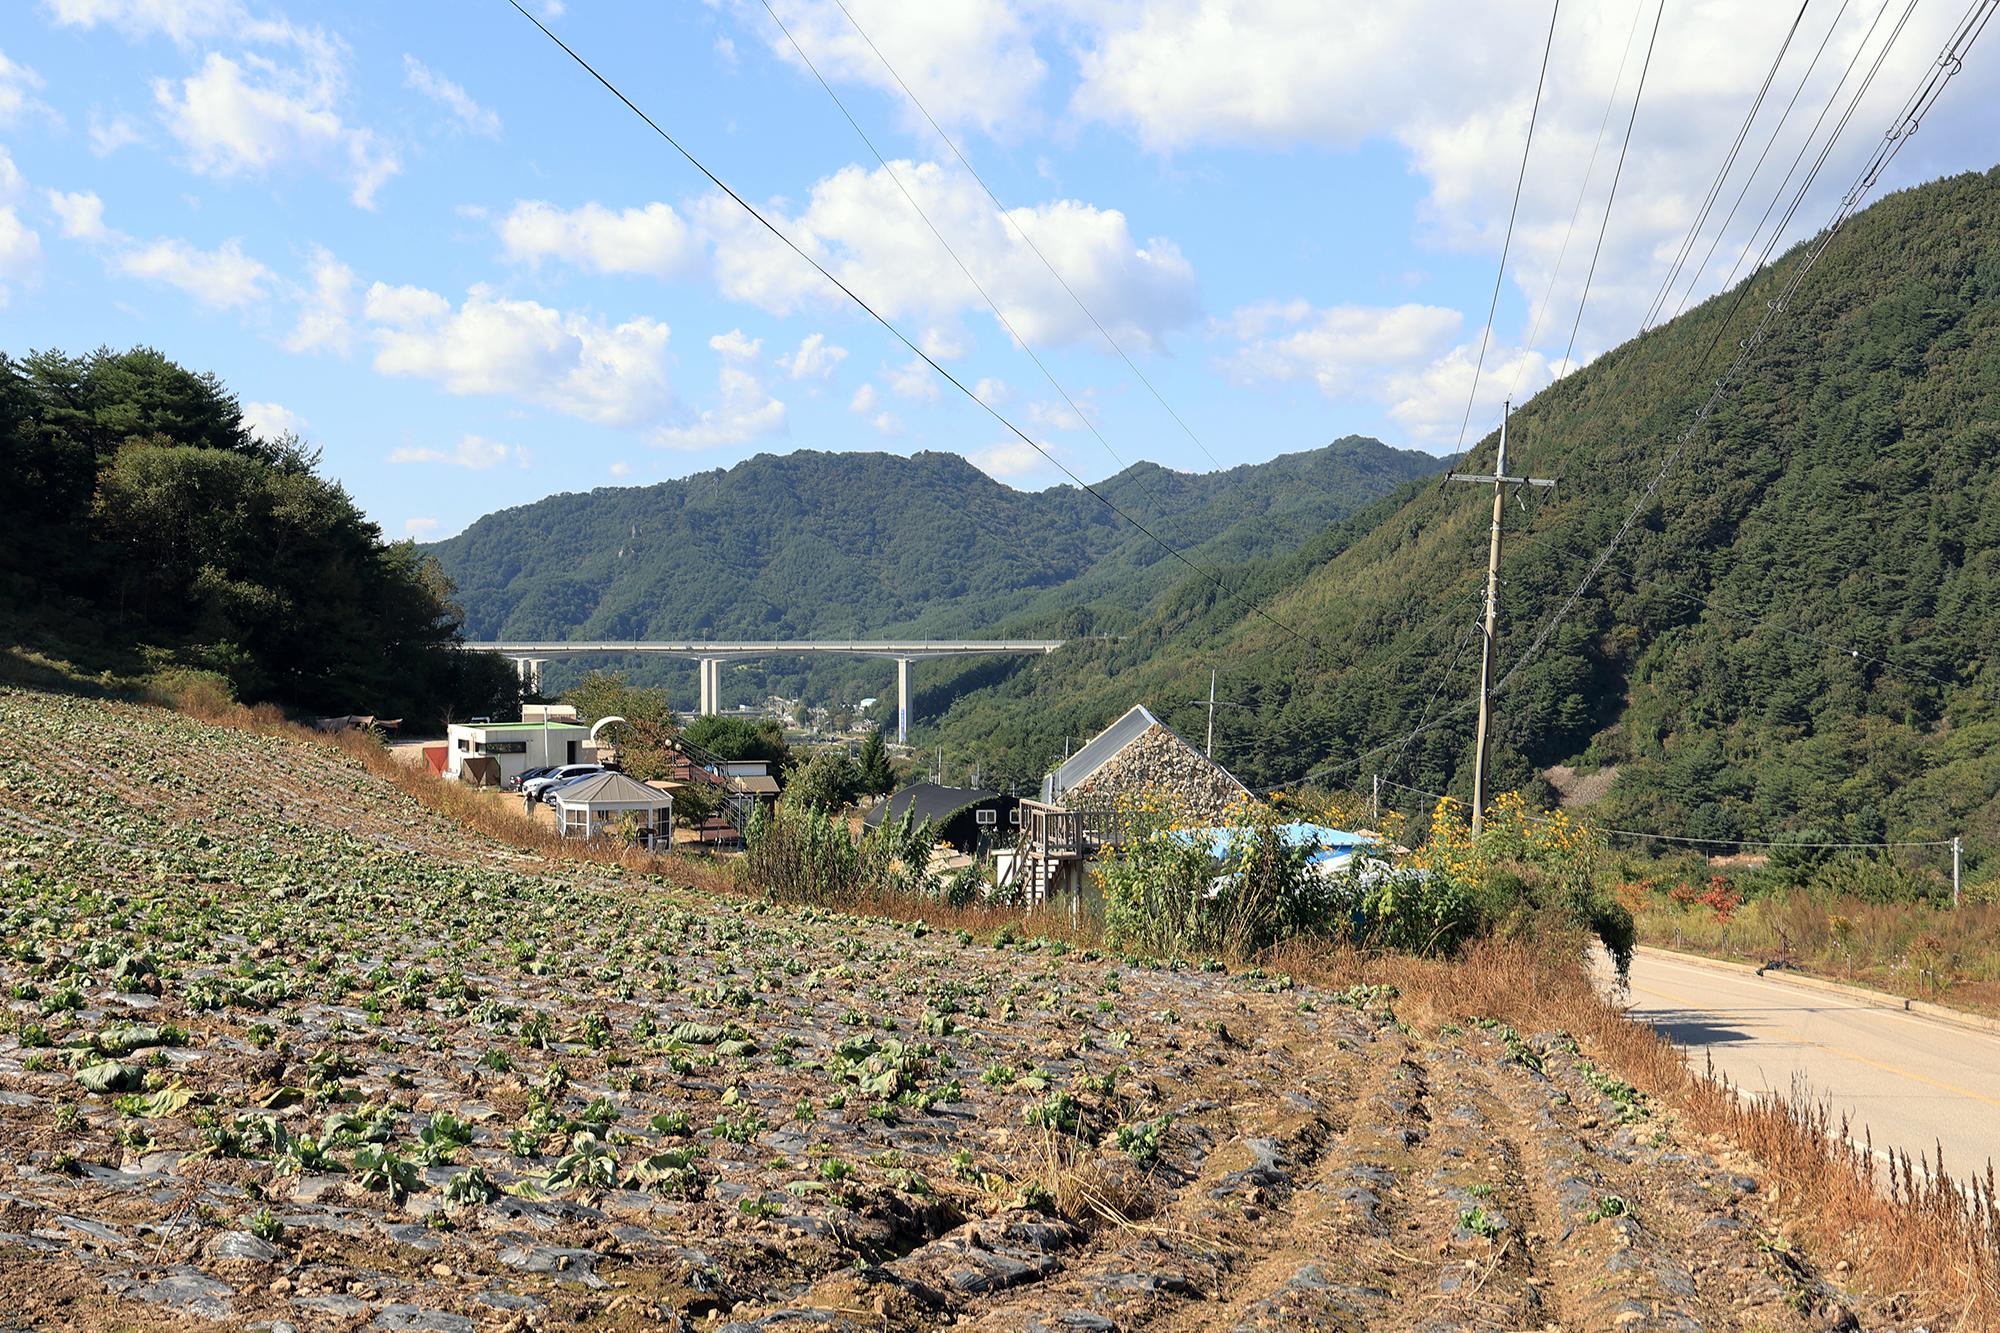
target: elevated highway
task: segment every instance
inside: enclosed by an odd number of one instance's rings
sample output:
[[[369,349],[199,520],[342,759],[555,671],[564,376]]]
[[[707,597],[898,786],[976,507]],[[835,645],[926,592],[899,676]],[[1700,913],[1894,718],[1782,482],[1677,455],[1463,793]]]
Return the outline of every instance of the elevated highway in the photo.
[[[896,660],[898,667],[898,741],[906,744],[910,720],[912,664],[918,660],[956,656],[1007,654],[1049,654],[1064,646],[1065,640],[925,640],[765,641],[584,641],[464,643],[466,650],[496,652],[515,660],[526,682],[539,689],[542,663],[552,658],[602,654],[653,654],[690,659],[698,664],[700,684],[700,715],[717,712],[718,668],[721,662],[773,657],[827,654]]]

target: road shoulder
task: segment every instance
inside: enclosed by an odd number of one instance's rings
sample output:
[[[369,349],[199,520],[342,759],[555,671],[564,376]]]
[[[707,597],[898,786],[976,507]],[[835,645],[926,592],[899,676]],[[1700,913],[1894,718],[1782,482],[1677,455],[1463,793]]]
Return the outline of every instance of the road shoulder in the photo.
[[[1756,966],[1640,944],[1635,950],[1635,954],[1709,969],[1751,976],[1776,984],[1838,996],[1868,1007],[1904,1012],[1989,1035],[2000,1035],[2000,1021],[1928,1002],[1813,977],[1785,970],[1768,970]]]

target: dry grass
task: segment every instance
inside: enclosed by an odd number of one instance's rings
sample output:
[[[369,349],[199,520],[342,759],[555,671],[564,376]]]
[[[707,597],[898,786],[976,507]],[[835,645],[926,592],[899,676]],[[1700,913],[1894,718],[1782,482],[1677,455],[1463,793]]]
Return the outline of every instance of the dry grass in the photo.
[[[1723,1137],[1757,1159],[1801,1238],[1823,1266],[1846,1260],[1858,1282],[1879,1293],[1908,1293],[1910,1319],[1929,1318],[1935,1328],[1984,1329],[2000,1327],[2000,1200],[1990,1162],[1984,1174],[1952,1179],[1941,1159],[1897,1155],[1884,1172],[1867,1144],[1853,1145],[1847,1124],[1800,1086],[1787,1098],[1745,1098],[1709,1071],[1690,1069],[1682,1052],[1650,1026],[1628,1021],[1599,991],[1569,949],[1482,940],[1450,963],[1295,942],[1270,952],[1263,965],[1324,987],[1394,984],[1398,1016],[1422,1029],[1479,1017],[1496,1017],[1525,1032],[1558,1028],[1655,1100],[1677,1110],[1698,1133]]]
[[[1605,999],[1580,964],[1580,940],[1545,935],[1538,941],[1476,941],[1452,960],[1425,959],[1309,940],[1288,940],[1253,961],[1316,986],[1394,985],[1399,1016],[1421,1029],[1482,1017],[1498,1018],[1525,1032],[1562,1029],[1650,1097],[1679,1111],[1697,1132],[1728,1138],[1758,1160],[1821,1264],[1847,1260],[1857,1280],[1879,1292],[1907,1292],[1911,1318],[1928,1317],[1938,1328],[2000,1328],[2000,1200],[1991,1169],[1963,1185],[1946,1175],[1942,1161],[1896,1157],[1885,1176],[1866,1146],[1856,1148],[1826,1107],[1800,1088],[1789,1098],[1741,1099],[1726,1083],[1690,1069],[1682,1053],[1650,1026],[1631,1023]],[[216,725],[340,748],[371,772],[423,804],[498,842],[542,856],[610,864],[720,894],[761,896],[727,865],[696,857],[569,842],[510,807],[394,759],[373,735],[353,731],[327,736],[289,723],[277,709],[181,702],[181,710]],[[1072,925],[1067,913],[967,906],[878,892],[824,905],[828,910],[892,918],[991,939],[1010,931],[1086,948],[1099,942],[1097,924],[1085,914]],[[1058,1189],[1072,1192],[1069,1211],[1107,1225],[1126,1225],[1145,1205],[1119,1182],[1087,1173],[1058,1156],[1046,1174]]]
[[[1636,918],[1642,943],[1755,963],[1779,959],[1823,977],[1988,1014],[2000,1014],[2000,905],[1969,902],[1956,910],[1922,903],[1878,904],[1847,896],[1830,899],[1797,891],[1751,900],[1724,918],[1700,904],[1681,908],[1663,893],[1632,894],[1628,885],[1624,895]]]

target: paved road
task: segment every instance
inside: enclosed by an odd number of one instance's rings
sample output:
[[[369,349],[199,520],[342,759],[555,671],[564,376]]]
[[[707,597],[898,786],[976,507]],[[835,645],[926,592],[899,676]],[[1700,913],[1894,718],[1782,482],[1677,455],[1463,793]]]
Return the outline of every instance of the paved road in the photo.
[[[2000,1158],[2000,1038],[1897,1010],[1869,1007],[1846,998],[1711,967],[1641,953],[1632,965],[1629,1000],[1633,1017],[1652,1023],[1687,1050],[1696,1068],[1711,1053],[1717,1070],[1746,1092],[1790,1092],[1796,1074],[1838,1113],[1849,1113],[1856,1142],[1866,1125],[1878,1152],[1888,1147],[1933,1156],[1941,1142],[1948,1171],[1961,1179]]]

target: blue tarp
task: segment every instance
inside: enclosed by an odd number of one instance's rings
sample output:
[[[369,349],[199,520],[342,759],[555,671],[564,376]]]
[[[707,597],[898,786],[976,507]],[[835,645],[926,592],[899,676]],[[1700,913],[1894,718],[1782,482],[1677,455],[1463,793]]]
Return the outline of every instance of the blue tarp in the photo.
[[[1353,853],[1356,848],[1382,846],[1384,840],[1377,834],[1347,831],[1305,823],[1276,825],[1277,834],[1288,848],[1313,848],[1312,861]],[[1243,830],[1231,828],[1199,828],[1188,831],[1192,837],[1207,845],[1212,855],[1220,858],[1227,854],[1232,842]]]

